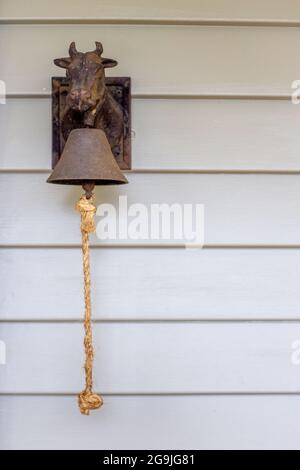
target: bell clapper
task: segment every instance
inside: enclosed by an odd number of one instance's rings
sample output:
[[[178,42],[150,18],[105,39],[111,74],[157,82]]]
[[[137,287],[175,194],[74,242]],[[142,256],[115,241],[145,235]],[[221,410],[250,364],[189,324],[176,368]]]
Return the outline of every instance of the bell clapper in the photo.
[[[89,199],[93,196],[93,192],[95,185],[95,183],[93,182],[89,183],[84,183],[82,186],[85,192],[85,196],[88,200]]]

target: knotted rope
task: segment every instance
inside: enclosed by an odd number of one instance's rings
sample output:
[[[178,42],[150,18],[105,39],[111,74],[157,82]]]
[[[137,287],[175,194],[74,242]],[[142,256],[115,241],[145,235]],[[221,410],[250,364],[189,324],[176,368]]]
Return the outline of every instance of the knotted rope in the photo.
[[[84,287],[85,311],[84,323],[85,335],[84,340],[85,356],[85,388],[78,396],[79,407],[82,414],[89,415],[90,411],[101,407],[103,403],[103,399],[92,391],[93,385],[93,359],[94,355],[92,339],[91,310],[91,283],[90,272],[89,249],[89,234],[95,231],[94,217],[96,212],[93,196],[88,200],[86,196],[82,196],[76,205],[76,209],[80,212],[81,216],[82,249],[83,257]]]

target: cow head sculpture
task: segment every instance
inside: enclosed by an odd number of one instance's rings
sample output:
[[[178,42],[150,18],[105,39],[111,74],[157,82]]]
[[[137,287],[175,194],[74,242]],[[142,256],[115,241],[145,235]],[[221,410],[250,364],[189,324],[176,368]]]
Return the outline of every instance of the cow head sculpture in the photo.
[[[84,53],[76,51],[75,42],[71,42],[69,49],[69,53],[70,57],[55,59],[54,63],[58,66],[66,69],[66,73],[70,83],[70,88],[66,100],[66,104],[70,109],[81,112],[85,112],[96,108],[103,102],[105,94],[105,68],[115,67],[118,63],[115,60],[102,57],[103,47],[100,42],[96,42],[96,50]]]

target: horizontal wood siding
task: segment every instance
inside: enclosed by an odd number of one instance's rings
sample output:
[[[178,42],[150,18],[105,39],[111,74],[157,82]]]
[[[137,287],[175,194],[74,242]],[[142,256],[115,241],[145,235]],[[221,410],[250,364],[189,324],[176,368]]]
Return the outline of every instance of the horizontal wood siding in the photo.
[[[94,46],[94,41],[101,40],[105,47],[105,55],[118,60],[119,66],[109,74],[119,76],[131,76],[133,93],[194,94],[213,93],[290,93],[292,81],[299,79],[299,68],[295,57],[296,45],[300,40],[300,28],[263,28],[175,26],[69,25],[2,25],[0,31],[0,42],[6,46],[0,51],[1,77],[6,83],[8,92],[42,92],[50,90],[50,77],[62,73],[53,63],[53,58],[66,55],[69,43],[77,38],[78,50],[91,50]],[[20,54],[19,49],[20,41],[22,37],[22,48],[31,52],[30,54]]]
[[[297,340],[299,350],[300,328],[299,323],[216,323],[174,323],[144,324],[134,323],[94,324],[95,352],[95,389],[104,393],[130,394],[177,393],[300,393],[300,383],[299,368],[292,363],[293,345]],[[82,340],[83,342],[83,327],[79,324],[54,323],[42,324],[30,323],[6,324],[1,325],[1,339],[6,342],[7,354],[7,365],[1,369],[0,393],[76,393],[82,388],[84,381]]]
[[[246,245],[294,245],[299,243],[300,214],[299,210],[300,188],[300,175],[221,175],[171,174],[128,174],[129,184],[121,187],[101,187],[95,191],[98,203],[113,203],[117,208],[120,195],[127,195],[129,204],[141,203],[150,209],[152,203],[183,203],[205,204],[205,244]],[[0,245],[44,245],[79,244],[81,240],[77,213],[73,207],[80,194],[80,188],[46,184],[46,174],[1,174],[0,179],[0,206],[2,217],[0,223]],[[155,240],[129,240],[112,240],[108,243],[134,245],[148,243],[154,245],[166,243]],[[92,234],[92,243],[96,245],[107,244],[107,240],[102,241]],[[10,194],[8,206],[6,194]]]
[[[134,169],[148,169],[238,171],[300,171],[299,151],[300,147],[300,135],[298,131],[300,115],[300,106],[292,105],[290,100],[212,100],[156,99],[152,100],[134,99],[132,105],[133,150],[132,165]],[[49,169],[51,160],[51,99],[26,99],[8,99],[5,106],[0,106],[0,127],[1,149],[0,169]],[[24,145],[28,138],[30,145]]]
[[[65,397],[29,396],[8,397],[1,397],[0,420],[1,438],[0,449],[63,449],[105,449],[146,449],[182,449],[248,449],[293,450],[299,446],[298,431],[300,413],[298,404],[299,396],[195,396],[179,397],[148,396],[120,397],[104,396],[105,404],[100,413],[95,413],[87,419],[80,414],[77,409],[76,397]]]
[[[161,249],[119,249],[109,248],[105,249],[93,249],[91,253],[92,279],[93,317],[99,321],[106,320],[169,320],[247,320],[300,319],[299,287],[300,283],[300,249],[211,249],[207,250]],[[0,254],[1,271],[0,276],[0,319],[5,320],[81,320],[83,311],[81,249],[1,249]]]
[[[208,19],[254,19],[259,21],[266,20],[300,20],[300,7],[294,0],[288,0],[283,2],[268,0],[252,0],[244,3],[238,0],[188,0],[184,2],[180,0],[165,0],[150,2],[146,0],[89,0],[88,4],[81,1],[65,0],[61,2],[57,0],[47,1],[33,0],[25,3],[21,0],[1,0],[0,17],[17,18],[56,18],[60,19],[73,17],[83,20],[87,18],[126,18],[130,19],[141,18],[148,20],[152,18],[159,19],[193,19],[197,18]]]

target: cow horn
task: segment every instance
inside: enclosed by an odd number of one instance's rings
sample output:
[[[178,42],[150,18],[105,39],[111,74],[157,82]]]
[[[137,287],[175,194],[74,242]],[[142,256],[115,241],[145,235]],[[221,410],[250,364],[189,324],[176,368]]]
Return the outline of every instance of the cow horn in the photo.
[[[69,54],[71,58],[74,58],[78,53],[77,48],[76,50],[76,46],[74,40],[70,45],[69,50]]]
[[[96,40],[95,45],[96,43],[96,48],[94,52],[98,55],[101,56],[101,55],[103,51],[103,47],[101,42],[97,42]]]

